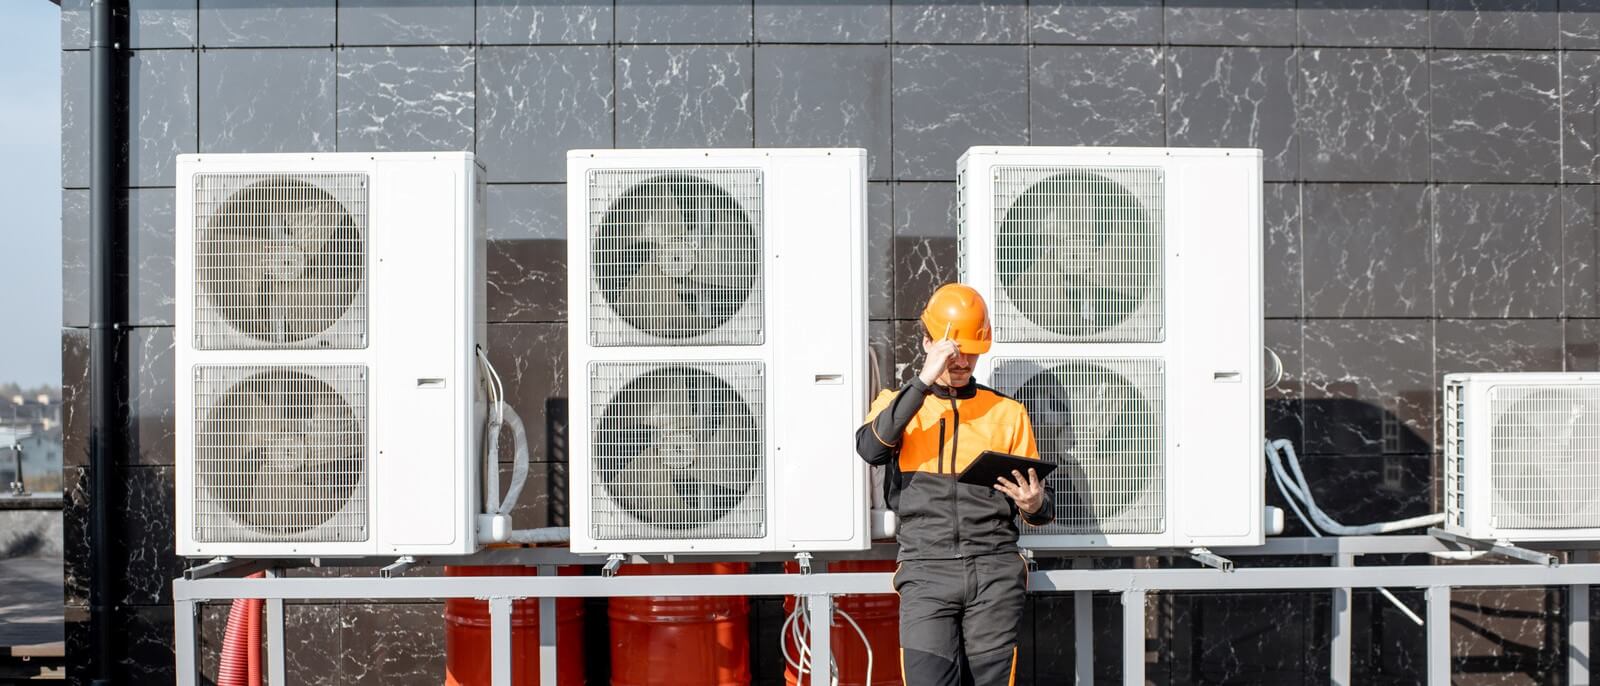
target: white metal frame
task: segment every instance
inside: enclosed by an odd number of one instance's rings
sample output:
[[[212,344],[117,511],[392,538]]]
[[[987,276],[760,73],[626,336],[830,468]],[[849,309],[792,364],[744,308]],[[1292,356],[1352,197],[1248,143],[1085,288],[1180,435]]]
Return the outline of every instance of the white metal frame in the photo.
[[[1263,542],[1263,464],[1256,456],[1262,432],[1262,200],[1261,151],[1252,149],[1172,148],[1010,147],[981,146],[969,149],[958,161],[960,278],[981,291],[990,305],[996,337],[991,351],[978,361],[977,378],[1006,393],[1018,391],[995,372],[1041,360],[1104,363],[1101,367],[1117,371],[1116,364],[1156,361],[1155,383],[1161,387],[1160,399],[1147,398],[1162,419],[1161,497],[1144,496],[1126,511],[1142,526],[1068,532],[1056,525],[1036,534],[1024,532],[1022,544],[1033,549],[1118,548],[1178,548],[1251,545]],[[1023,170],[1042,176],[1070,170],[1089,170],[1117,184],[1143,180],[1129,189],[1138,200],[1115,200],[1093,210],[1096,227],[1103,213],[1124,224],[1139,216],[1155,217],[1158,236],[1143,238],[1119,230],[1106,237],[1109,258],[1088,263],[1109,284],[1126,284],[1129,271],[1120,265],[1150,249],[1160,266],[1161,317],[1144,322],[1150,341],[1118,343],[1095,334],[1074,341],[1061,336],[1030,335],[1026,341],[1008,341],[1003,328],[1006,303],[997,275],[1001,253],[999,224],[1009,195],[997,198],[998,187],[1010,193],[1011,176]],[[1066,504],[1060,483],[1071,478],[1068,465],[1058,471],[1058,508]],[[1080,246],[1052,248],[1077,254]],[[1134,318],[1150,314],[1148,304]]]
[[[1365,537],[1272,539],[1262,546],[1218,549],[1218,553],[1236,555],[1314,555],[1330,557],[1332,566],[1241,568],[1231,572],[1208,568],[1130,569],[1100,570],[1080,568],[1032,572],[1029,592],[1075,594],[1078,683],[1092,683],[1093,667],[1089,606],[1093,592],[1118,593],[1123,603],[1124,684],[1143,684],[1145,665],[1143,626],[1149,593],[1233,590],[1303,590],[1329,588],[1334,595],[1331,683],[1350,685],[1350,591],[1356,588],[1425,588],[1427,627],[1427,684],[1448,685],[1450,668],[1449,609],[1453,587],[1569,586],[1568,616],[1569,684],[1589,684],[1589,588],[1600,583],[1600,564],[1585,561],[1600,544],[1589,542],[1568,544],[1569,564],[1553,567],[1529,564],[1469,564],[1355,567],[1354,560],[1361,555],[1455,551],[1460,547],[1428,536]],[[541,566],[541,577],[309,577],[250,579],[233,577],[258,570],[261,562],[220,563],[219,576],[176,580],[173,585],[178,686],[198,685],[196,624],[201,604],[240,598],[267,598],[269,640],[282,637],[282,600],[488,598],[491,617],[491,656],[495,686],[510,686],[510,617],[513,600],[540,597],[541,684],[556,685],[555,598],[668,595],[750,596],[776,595],[804,597],[812,613],[831,614],[834,595],[891,592],[892,573],[751,574],[706,576],[552,576],[552,565],[600,563],[594,558],[552,548],[486,550],[472,557],[433,560],[453,564],[521,564]],[[266,656],[268,686],[285,685],[283,642],[271,642]],[[827,559],[891,559],[894,546],[883,545],[868,551],[830,555]],[[829,631],[811,634],[813,660],[826,663],[831,650]],[[788,559],[780,553],[740,557],[740,561]],[[825,673],[814,675],[812,685],[826,685]]]
[[[568,152],[568,228],[569,366],[572,550],[590,553],[730,553],[734,552],[858,550],[868,547],[868,468],[854,456],[852,431],[866,411],[866,151],[856,148],[792,149],[576,150]],[[591,500],[607,497],[597,489],[590,459],[592,366],[641,360],[662,367],[678,364],[696,367],[722,362],[758,361],[763,365],[765,534],[759,537],[602,538],[596,534]],[[591,285],[589,180],[599,174],[642,169],[654,172],[721,173],[757,169],[761,199],[763,319],[759,344],[594,344],[589,322],[596,290]],[[703,334],[688,339],[716,340]]]

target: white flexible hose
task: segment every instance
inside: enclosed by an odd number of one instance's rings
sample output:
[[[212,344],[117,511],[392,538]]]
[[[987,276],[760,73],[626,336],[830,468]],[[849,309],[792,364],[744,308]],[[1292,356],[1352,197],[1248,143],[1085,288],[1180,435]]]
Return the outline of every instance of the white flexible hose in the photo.
[[[513,473],[510,484],[498,511],[501,515],[509,515],[520,496],[525,484],[529,471],[529,448],[524,424],[514,409],[502,401],[500,406],[506,425],[510,427],[513,435],[514,457]],[[492,466],[497,470],[497,464]]]
[[[871,686],[871,682],[874,666],[873,662],[874,658],[872,648],[870,642],[862,629],[849,614],[841,610],[836,610],[837,614],[847,621],[855,630],[862,641],[865,649],[866,657],[866,671],[864,681],[864,686]]]
[[[1296,503],[1297,497],[1291,497],[1291,492],[1307,500],[1307,507],[1327,521],[1343,528],[1352,528],[1339,525],[1320,511],[1310,499],[1309,488],[1301,476],[1300,487],[1290,481],[1279,459],[1277,447],[1281,445],[1290,456],[1297,468],[1298,462],[1291,443],[1284,438],[1266,443],[1266,455],[1273,469],[1274,479],[1285,500],[1301,523],[1316,537],[1321,538],[1325,535],[1309,521]],[[1378,586],[1377,591],[1418,626],[1425,626],[1424,620],[1403,603],[1386,588]],[[1443,515],[1438,515],[1439,521],[1443,522]],[[1429,517],[1421,517],[1416,519],[1426,519]]]
[[[1294,479],[1286,487],[1304,503],[1311,518],[1325,532],[1341,536],[1355,536],[1379,534],[1433,526],[1444,522],[1444,513],[1438,513],[1389,522],[1384,522],[1355,526],[1344,525],[1331,518],[1317,506],[1291,442],[1284,438],[1267,443],[1266,454],[1277,478],[1286,479],[1278,452],[1280,448],[1288,458],[1289,466],[1293,473]]]
[[[546,527],[537,529],[513,530],[506,540],[511,543],[524,544],[536,544],[565,543],[570,541],[570,527]]]
[[[804,598],[795,597],[796,608],[787,616],[780,629],[780,647],[786,664],[795,670],[798,684],[805,686],[804,674],[813,671],[810,661],[809,639],[812,629],[809,612]],[[834,612],[841,617],[855,630],[862,642],[866,653],[866,673],[864,686],[871,686],[874,666],[874,655],[870,641],[861,627],[848,613],[836,608]],[[835,686],[839,684],[837,660],[833,658],[830,665],[830,682]],[[795,656],[790,653],[788,640],[783,637],[791,638],[801,655]],[[828,627],[831,631],[831,621]]]
[[[489,415],[486,421],[484,459],[483,512],[491,514],[496,511],[496,500],[499,496],[498,445],[501,415],[498,409],[503,400],[500,387],[496,383],[496,376],[482,347],[478,346],[475,351],[482,375],[480,380],[487,386]]]

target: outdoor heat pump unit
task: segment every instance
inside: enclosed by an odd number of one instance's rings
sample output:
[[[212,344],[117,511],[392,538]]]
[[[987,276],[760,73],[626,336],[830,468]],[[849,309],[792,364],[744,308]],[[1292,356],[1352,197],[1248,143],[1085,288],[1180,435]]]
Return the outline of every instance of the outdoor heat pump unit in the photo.
[[[474,553],[485,402],[475,350],[485,336],[484,172],[471,153],[182,155],[178,159],[176,249],[177,552],[184,556],[323,557]]]
[[[1055,462],[1056,522],[1039,529],[1023,527],[1023,545],[1030,548],[1177,548],[1260,545],[1264,536],[1262,346],[1262,160],[1258,150],[1007,147],[971,148],[958,162],[959,248],[962,280],[980,290],[990,306],[994,344],[976,371],[981,380],[1027,405],[1042,459]]]
[[[1470,538],[1511,542],[1600,540],[1600,373],[1476,373],[1445,375],[1443,390],[1446,531]]]
[[[568,155],[569,449],[572,550],[582,553],[699,553],[865,549],[868,545],[867,469],[854,453],[853,432],[864,416],[867,391],[865,313],[865,151],[857,149],[575,150]]]

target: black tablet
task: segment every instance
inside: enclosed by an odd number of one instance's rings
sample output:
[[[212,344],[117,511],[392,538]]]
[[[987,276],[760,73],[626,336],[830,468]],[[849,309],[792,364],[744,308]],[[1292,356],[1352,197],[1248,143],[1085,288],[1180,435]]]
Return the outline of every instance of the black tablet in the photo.
[[[1003,476],[1009,480],[1015,481],[1014,470],[1026,477],[1028,468],[1035,469],[1041,481],[1056,468],[1056,465],[1039,460],[998,452],[992,450],[983,452],[962,471],[958,477],[958,482],[991,487],[997,483],[998,478]]]

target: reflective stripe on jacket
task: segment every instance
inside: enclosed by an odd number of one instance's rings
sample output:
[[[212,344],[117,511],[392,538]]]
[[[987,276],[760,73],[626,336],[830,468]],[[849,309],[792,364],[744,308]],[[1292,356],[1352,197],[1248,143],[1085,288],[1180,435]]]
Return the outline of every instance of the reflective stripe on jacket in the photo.
[[[957,483],[958,474],[986,449],[1039,459],[1029,416],[1022,404],[975,382],[954,389],[927,386],[915,377],[897,391],[883,391],[872,405],[866,423],[857,430],[857,451],[868,464],[886,465],[885,494],[889,506],[897,513],[900,559],[950,559],[1018,550],[1017,506],[1009,498],[992,487]],[[1041,510],[1024,518],[1030,525],[1041,526],[1053,520],[1053,492],[1047,484]]]

